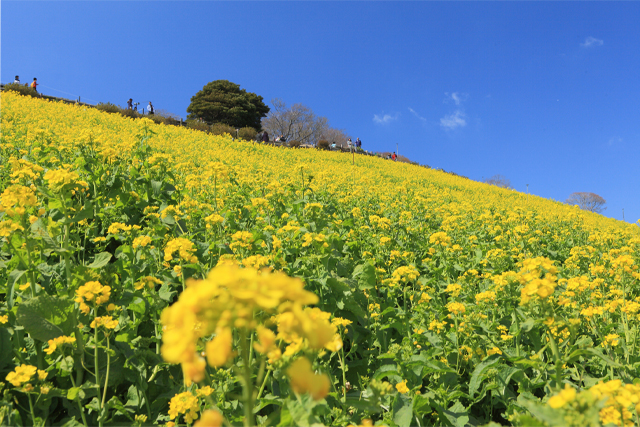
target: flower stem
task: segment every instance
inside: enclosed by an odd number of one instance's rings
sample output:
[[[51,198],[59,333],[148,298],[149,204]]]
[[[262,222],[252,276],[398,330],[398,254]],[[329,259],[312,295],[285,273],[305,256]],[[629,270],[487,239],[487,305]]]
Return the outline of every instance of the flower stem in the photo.
[[[30,409],[30,413],[32,421],[32,423],[35,427],[36,424],[35,419],[36,419],[34,411],[33,404],[30,393],[27,393],[28,400]]]
[[[85,414],[83,409],[78,395],[77,394],[75,400],[77,404],[83,421],[83,426],[88,427],[88,425]],[[72,384],[74,388],[78,386],[76,386],[76,381],[74,380],[73,375],[70,375],[70,377]]]
[[[243,399],[244,421],[244,427],[253,427],[255,424],[253,414],[254,401],[253,398],[253,382],[251,376],[251,361],[246,330],[242,329],[240,335],[240,341],[243,364],[243,369],[242,373],[243,379]]]
[[[108,382],[110,370],[110,343],[108,338],[108,336],[106,340],[107,350],[106,349],[107,357],[107,364],[105,380],[105,384],[102,398],[102,402],[101,407],[104,407],[107,391]]]
[[[103,423],[102,418],[102,400],[100,382],[99,376],[98,349],[98,326],[96,325],[94,332],[94,366],[96,386],[98,395],[98,401],[99,405],[98,418],[99,427],[102,427]]]

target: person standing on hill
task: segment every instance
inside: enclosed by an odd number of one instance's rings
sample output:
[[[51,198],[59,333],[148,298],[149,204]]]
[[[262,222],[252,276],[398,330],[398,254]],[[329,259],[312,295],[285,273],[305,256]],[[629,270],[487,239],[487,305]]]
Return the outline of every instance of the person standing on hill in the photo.
[[[31,88],[33,88],[37,93],[37,88],[38,84],[37,82],[37,78],[34,78],[32,83],[31,84]]]
[[[132,110],[133,109],[133,105],[132,98],[130,98],[127,102],[127,108],[128,110]]]
[[[392,156],[392,160],[395,161],[397,160],[397,156],[395,152],[393,152]]]
[[[147,105],[147,110],[149,115],[154,115],[154,108],[150,100],[148,107]]]
[[[16,84],[20,84],[19,76],[17,75],[16,74],[15,79],[13,83]]]
[[[269,141],[269,136],[267,132],[265,130],[262,136],[262,141],[266,143],[270,142]]]
[[[361,148],[361,144],[362,144],[360,139],[358,137],[355,142],[356,148]]]

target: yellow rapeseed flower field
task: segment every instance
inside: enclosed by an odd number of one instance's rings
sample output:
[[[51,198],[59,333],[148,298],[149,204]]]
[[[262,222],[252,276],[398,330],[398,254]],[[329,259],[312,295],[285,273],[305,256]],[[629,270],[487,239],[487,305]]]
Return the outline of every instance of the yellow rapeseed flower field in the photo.
[[[638,422],[640,369],[640,228],[556,202],[488,185],[430,169],[376,158],[310,149],[285,149],[106,113],[90,108],[5,93],[1,93],[0,188],[0,334],[1,424],[166,425],[478,425],[493,422],[505,425],[631,425]]]

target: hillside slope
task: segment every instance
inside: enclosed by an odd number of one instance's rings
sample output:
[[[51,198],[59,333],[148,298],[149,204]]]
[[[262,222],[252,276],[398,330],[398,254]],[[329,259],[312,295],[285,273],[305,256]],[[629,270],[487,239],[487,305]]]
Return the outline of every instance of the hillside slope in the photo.
[[[272,147],[109,114],[90,109],[2,93],[0,248],[1,342],[15,351],[0,356],[0,376],[14,385],[3,399],[9,425],[39,416],[59,425],[72,419],[87,424],[143,422],[191,421],[215,406],[231,424],[258,423],[347,425],[369,419],[389,425],[435,424],[526,423],[531,416],[543,421],[563,420],[568,410],[605,422],[597,405],[546,405],[547,400],[566,386],[579,391],[613,379],[631,383],[640,365],[637,337],[640,228],[555,202],[407,164],[370,157],[342,153]],[[48,371],[44,379],[18,372],[21,364]],[[313,375],[295,364],[304,357],[313,362]],[[305,295],[291,277],[302,279],[305,289],[320,298]],[[43,398],[30,412],[30,391]],[[181,408],[172,398],[196,402]]]

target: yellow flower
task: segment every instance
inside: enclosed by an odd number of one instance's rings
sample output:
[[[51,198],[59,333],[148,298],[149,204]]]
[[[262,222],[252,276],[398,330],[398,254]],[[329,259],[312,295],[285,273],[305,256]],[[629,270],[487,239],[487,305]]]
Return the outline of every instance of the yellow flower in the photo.
[[[614,347],[618,345],[620,336],[617,334],[609,334],[605,336],[605,340],[603,341],[602,346],[603,347],[609,346]]]
[[[101,317],[97,317],[91,322],[90,326],[97,329],[98,327],[103,326],[107,329],[114,329],[118,326],[119,322],[119,321],[112,318],[112,316],[105,316]]]
[[[454,314],[458,314],[465,313],[466,310],[464,304],[457,302],[451,302],[446,305],[446,307],[450,313]]]
[[[175,238],[169,241],[166,246],[164,252],[164,261],[170,261],[174,259],[173,256],[175,252],[178,252],[179,258],[189,263],[198,263],[198,258],[192,253],[196,250],[193,243],[189,240],[184,238],[178,237],[180,238]]]
[[[8,315],[0,315],[0,324],[4,324],[8,323]]]
[[[199,356],[195,356],[191,361],[184,362],[181,364],[183,373],[185,386],[188,387],[194,382],[200,382],[205,378],[206,363],[205,359]]]
[[[576,392],[574,388],[567,384],[565,384],[565,388],[558,394],[552,397],[547,401],[548,405],[555,409],[560,408],[573,401],[576,396]]]
[[[6,380],[16,387],[18,387],[31,380],[38,370],[35,366],[22,364],[22,365],[16,367],[14,371],[11,372],[6,376]]]
[[[133,241],[132,245],[133,249],[137,249],[139,247],[145,247],[150,244],[152,240],[149,236],[145,235],[144,236],[140,236],[135,238]]]
[[[184,392],[175,395],[170,401],[170,408],[168,412],[171,420],[176,419],[180,414],[184,414],[187,424],[191,424],[197,417],[197,412],[199,409],[198,399],[190,392]]]
[[[407,380],[405,380],[401,382],[397,384],[396,383],[396,387],[397,391],[403,394],[405,394],[409,392],[411,390],[406,386]]]
[[[196,391],[196,395],[199,397],[203,397],[211,395],[214,391],[214,389],[209,386],[205,386],[200,388]]]
[[[328,377],[324,374],[316,374],[312,371],[310,362],[306,358],[302,357],[295,360],[287,370],[287,374],[290,378],[290,383],[293,391],[300,394],[307,392],[311,395],[314,400],[319,400],[323,398],[328,394],[330,387],[330,382]]]
[[[206,344],[206,348],[207,360],[210,366],[217,367],[224,366],[232,355],[232,343],[233,339],[231,331],[229,328],[222,328],[213,339]]]
[[[269,329],[262,326],[257,327],[257,333],[259,342],[254,344],[255,350],[262,354],[266,354],[271,351],[275,348],[276,335]]]
[[[78,173],[77,173],[64,168],[60,169],[47,171],[44,176],[44,180],[48,181],[49,187],[53,192],[58,193],[66,189],[70,189],[78,186],[87,188],[89,186],[86,182],[79,180],[79,176]]]
[[[353,323],[353,322],[347,319],[345,319],[338,317],[334,317],[331,322],[333,325],[345,327]]]
[[[224,418],[221,413],[215,410],[207,410],[202,413],[201,418],[195,422],[194,427],[218,427],[222,426]]]
[[[104,286],[96,281],[87,282],[76,291],[76,296],[75,301],[80,305],[80,309],[83,313],[88,314],[90,310],[90,308],[87,302],[95,301],[95,306],[101,305],[109,300],[111,289],[109,286]]]
[[[499,348],[494,346],[494,347],[486,351],[488,356],[495,354],[503,354],[501,350]]]
[[[76,342],[76,340],[74,337],[64,336],[65,335],[49,340],[48,341],[48,348],[43,351],[49,355],[53,353],[59,347],[57,346],[61,346],[65,344],[72,344]]]

